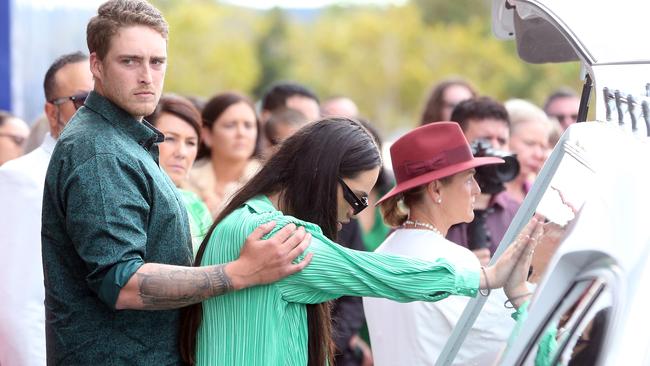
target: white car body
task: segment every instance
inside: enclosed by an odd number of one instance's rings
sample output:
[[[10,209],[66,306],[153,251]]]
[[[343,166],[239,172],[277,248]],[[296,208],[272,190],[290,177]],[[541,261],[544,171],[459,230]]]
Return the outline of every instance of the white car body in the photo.
[[[553,364],[571,364],[571,358],[577,358],[578,343],[602,341],[599,347],[590,349],[597,365],[650,365],[650,337],[645,336],[650,319],[650,203],[650,48],[644,45],[650,14],[650,0],[593,1],[583,0],[506,0],[493,0],[493,30],[497,37],[516,40],[520,58],[530,62],[559,62],[577,60],[582,62],[586,83],[591,82],[592,106],[596,111],[596,121],[574,124],[563,135],[539,175],[494,256],[499,256],[534,213],[540,213],[559,225],[568,225],[528,308],[528,317],[499,360],[499,365],[534,365],[539,342],[548,329],[554,328],[559,348],[552,356]],[[449,365],[486,299],[476,298],[468,304],[436,365]],[[597,339],[585,340],[585,335],[594,334],[596,313],[601,321]],[[583,99],[589,99],[588,93],[583,92]],[[587,116],[583,106],[580,114]]]

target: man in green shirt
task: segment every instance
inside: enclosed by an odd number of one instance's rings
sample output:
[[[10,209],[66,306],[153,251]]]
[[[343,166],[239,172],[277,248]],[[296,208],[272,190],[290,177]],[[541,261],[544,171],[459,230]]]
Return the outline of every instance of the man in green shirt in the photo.
[[[173,184],[158,164],[157,144],[165,137],[142,118],[153,111],[161,95],[166,65],[167,24],[158,10],[142,0],[112,0],[102,5],[87,26],[87,39],[90,55],[90,66],[95,82],[94,90],[63,132],[53,153],[46,177],[43,204],[42,247],[45,288],[47,354],[48,364],[82,365],[105,364],[179,365],[178,339],[180,308],[226,292],[276,280],[301,270],[309,261],[291,263],[309,244],[310,236],[294,226],[267,240],[260,240],[274,225],[260,226],[246,241],[238,259],[223,265],[190,269],[192,254],[187,214],[182,201]]]

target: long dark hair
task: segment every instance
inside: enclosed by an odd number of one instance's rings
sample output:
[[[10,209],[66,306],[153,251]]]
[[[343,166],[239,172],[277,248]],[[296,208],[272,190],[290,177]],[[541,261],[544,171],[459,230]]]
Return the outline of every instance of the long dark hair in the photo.
[[[355,178],[359,173],[381,166],[381,158],[374,138],[359,122],[345,118],[327,118],[304,127],[282,143],[280,149],[269,159],[261,170],[245,185],[239,191],[219,215],[198,250],[195,262],[196,266],[200,265],[205,250],[214,229],[223,219],[250,199],[261,194],[269,195],[280,192],[280,203],[285,213],[320,226],[324,234],[332,240],[336,240],[337,232],[337,177]],[[308,325],[308,366],[321,366],[333,363],[333,345],[331,341],[331,324],[329,302],[320,304],[306,305]],[[202,308],[200,303],[185,309],[181,326],[181,353],[184,360],[193,365],[196,343],[196,336],[202,317]]]

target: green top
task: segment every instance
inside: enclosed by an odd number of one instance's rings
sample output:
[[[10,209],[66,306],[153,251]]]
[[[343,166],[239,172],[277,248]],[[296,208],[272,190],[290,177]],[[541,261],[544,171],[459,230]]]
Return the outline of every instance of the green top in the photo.
[[[371,229],[367,232],[362,231],[362,239],[365,247],[367,251],[373,252],[381,245],[388,235],[390,231],[390,227],[389,227],[384,223],[382,215],[379,206],[375,206],[374,209],[375,220],[373,225]]]
[[[185,205],[188,214],[190,230],[192,238],[193,253],[195,257],[201,243],[208,232],[213,222],[213,220],[208,208],[204,202],[194,193],[190,191],[179,189]]]
[[[165,365],[181,363],[178,348],[179,311],[138,311],[128,310],[116,311],[114,307],[120,290],[144,262],[184,265],[191,265],[190,236],[186,211],[177,189],[158,164],[158,150],[155,143],[161,141],[162,135],[146,122],[139,122],[107,99],[93,92],[66,127],[53,152],[45,182],[42,217],[42,251],[44,270],[47,351],[48,365],[115,365],[120,364]]]
[[[557,324],[551,323],[546,329],[539,340],[537,352],[535,358],[535,366],[550,366],[551,362],[557,351],[557,342],[556,338],[557,334]],[[528,316],[528,312],[527,310],[530,304],[530,301],[526,301],[512,314],[512,318],[517,322],[512,332],[508,343],[511,344],[518,337],[522,327]]]
[[[304,254],[314,253],[312,261],[304,270],[270,285],[258,286],[212,298],[203,302],[203,319],[197,335],[197,365],[307,365],[308,336],[305,304],[321,303],[344,295],[385,297],[398,301],[437,301],[454,294],[470,296],[475,296],[479,285],[479,268],[461,269],[446,261],[427,262],[391,255],[350,250],[328,240],[317,225],[284,215],[273,207],[267,196],[258,196],[230,214],[218,225],[212,234],[201,264],[209,265],[229,262],[237,258],[243,241],[258,225],[273,220],[277,223],[275,231],[289,223],[294,223],[305,228],[313,237],[311,244]]]

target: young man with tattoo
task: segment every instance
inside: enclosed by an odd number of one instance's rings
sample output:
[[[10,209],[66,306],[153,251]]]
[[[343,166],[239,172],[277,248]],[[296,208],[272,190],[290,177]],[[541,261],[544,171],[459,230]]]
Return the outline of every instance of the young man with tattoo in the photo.
[[[227,264],[203,267],[188,267],[192,262],[191,242],[186,211],[174,185],[159,166],[157,145],[165,137],[142,118],[153,111],[161,95],[166,65],[167,24],[158,10],[143,0],[112,0],[102,4],[87,26],[87,39],[90,55],[90,67],[95,83],[94,89],[69,123],[55,147],[46,176],[42,218],[42,248],[45,290],[47,354],[48,364],[121,364],[164,365],[179,364],[178,340],[180,308],[226,292],[276,280],[303,269],[311,257],[299,263],[291,263],[309,244],[310,236],[292,226],[265,240],[261,238],[272,230],[273,224],[258,227],[246,240],[238,259]]]

